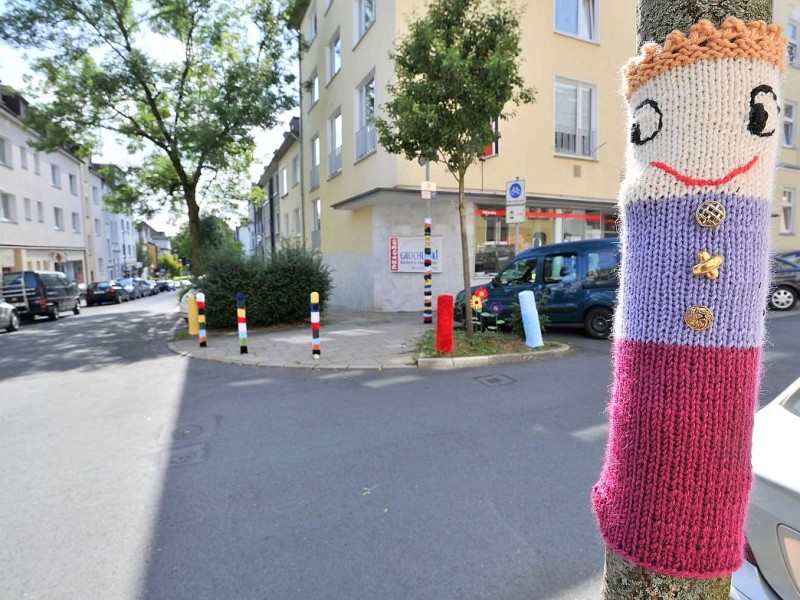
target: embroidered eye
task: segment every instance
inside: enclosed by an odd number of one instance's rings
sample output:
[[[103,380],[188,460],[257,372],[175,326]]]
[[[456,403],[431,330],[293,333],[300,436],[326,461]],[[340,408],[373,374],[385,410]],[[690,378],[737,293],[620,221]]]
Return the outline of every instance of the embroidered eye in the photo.
[[[648,99],[639,104],[635,109],[633,113],[633,121],[631,127],[631,142],[638,145],[642,145],[656,137],[662,127],[662,114],[656,101]]]
[[[768,137],[773,135],[777,127],[780,108],[777,101],[777,97],[772,88],[767,85],[760,85],[752,90],[750,94],[750,105],[749,120],[747,128],[752,134],[761,137]]]

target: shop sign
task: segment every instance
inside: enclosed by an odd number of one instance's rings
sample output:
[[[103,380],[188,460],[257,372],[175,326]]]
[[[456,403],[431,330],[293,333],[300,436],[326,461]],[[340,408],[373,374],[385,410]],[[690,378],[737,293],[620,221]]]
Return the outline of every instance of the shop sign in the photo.
[[[425,241],[424,236],[410,236],[406,237],[389,237],[389,246],[390,272],[408,272],[423,273],[425,269],[424,265],[425,251]],[[431,236],[431,272],[441,272],[440,260],[443,236]]]

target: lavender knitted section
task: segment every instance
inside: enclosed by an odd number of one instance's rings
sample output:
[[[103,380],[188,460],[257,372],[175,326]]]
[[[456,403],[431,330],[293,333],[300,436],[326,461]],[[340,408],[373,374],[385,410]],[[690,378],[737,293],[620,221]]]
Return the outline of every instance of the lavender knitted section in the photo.
[[[623,206],[623,264],[622,279],[625,292],[618,310],[616,337],[624,340],[705,347],[751,348],[761,346],[764,338],[763,312],[767,296],[769,253],[767,234],[770,215],[769,203],[764,200],[706,192],[682,197],[632,202]],[[696,263],[698,249],[725,256],[719,277],[711,286],[708,281],[692,274],[691,266]],[[727,215],[723,227],[700,228],[695,221],[695,210],[706,200],[717,200],[726,206]],[[686,308],[695,304],[707,305],[713,310],[715,326],[699,334],[688,329],[683,322]]]

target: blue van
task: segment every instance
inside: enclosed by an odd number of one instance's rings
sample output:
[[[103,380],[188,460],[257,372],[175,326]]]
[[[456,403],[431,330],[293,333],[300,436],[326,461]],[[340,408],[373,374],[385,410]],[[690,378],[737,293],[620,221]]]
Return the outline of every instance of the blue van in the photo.
[[[560,243],[528,249],[516,255],[509,265],[486,285],[471,287],[472,297],[479,288],[484,288],[488,294],[483,303],[483,310],[502,318],[509,316],[512,304],[517,303],[519,293],[526,290],[533,290],[541,312],[547,315],[550,325],[583,327],[591,337],[601,339],[609,337],[612,327],[612,320],[619,283],[618,270],[620,259],[620,247],[618,238],[602,239]],[[457,294],[455,304],[458,313],[463,314],[464,292]]]

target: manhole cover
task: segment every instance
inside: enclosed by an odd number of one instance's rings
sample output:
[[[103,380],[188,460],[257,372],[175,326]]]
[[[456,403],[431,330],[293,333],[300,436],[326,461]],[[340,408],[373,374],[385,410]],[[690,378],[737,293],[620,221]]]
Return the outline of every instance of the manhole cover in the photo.
[[[491,387],[510,384],[515,382],[515,380],[507,376],[503,375],[490,375],[476,378],[479,381],[485,385]]]
[[[167,458],[167,467],[180,466],[184,466],[198,463],[205,459],[205,445],[199,445],[189,446],[177,449],[168,453]]]
[[[199,425],[184,425],[177,428],[173,431],[172,436],[175,440],[185,440],[193,438],[202,434],[203,432],[203,427]]]

